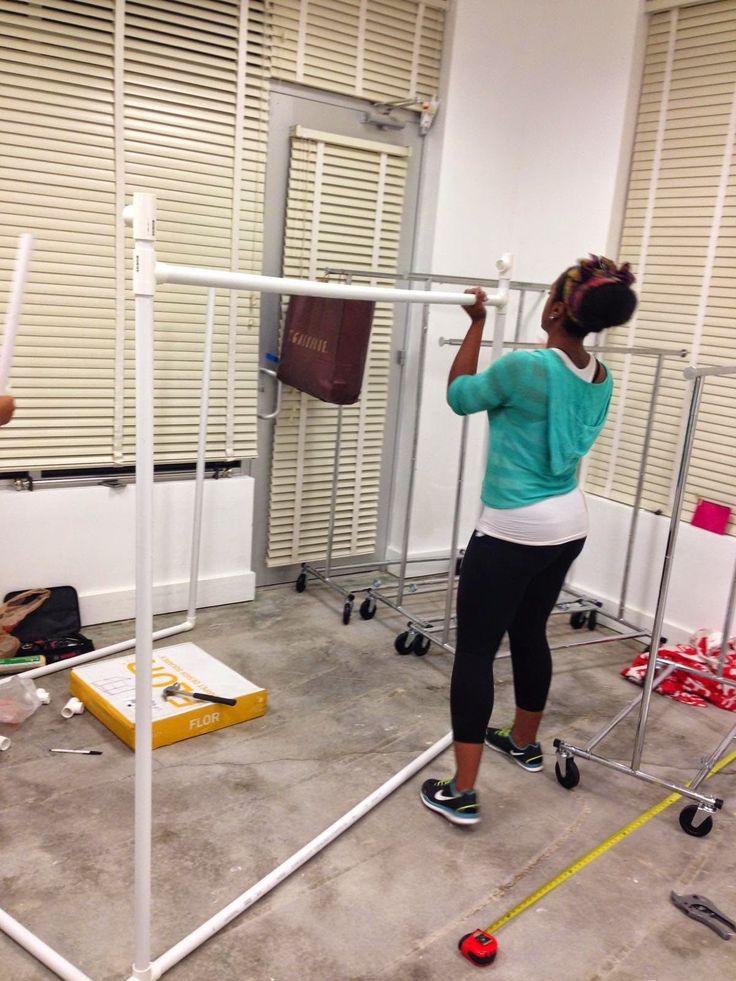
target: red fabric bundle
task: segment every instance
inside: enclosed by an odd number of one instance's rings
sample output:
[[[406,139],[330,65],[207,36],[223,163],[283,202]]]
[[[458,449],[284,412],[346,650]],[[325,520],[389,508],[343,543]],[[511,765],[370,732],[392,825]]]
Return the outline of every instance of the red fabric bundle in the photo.
[[[662,648],[658,653],[669,660],[713,675],[712,679],[695,676],[683,671],[674,670],[656,689],[659,693],[681,702],[698,707],[706,707],[708,703],[730,711],[736,711],[736,685],[725,684],[717,679],[716,674],[721,651],[720,638],[704,631],[692,636],[690,645],[678,645],[673,648]],[[642,685],[649,658],[648,651],[636,657],[630,666],[621,671],[622,676],[635,683]],[[729,643],[722,676],[736,681],[736,642],[733,637]]]

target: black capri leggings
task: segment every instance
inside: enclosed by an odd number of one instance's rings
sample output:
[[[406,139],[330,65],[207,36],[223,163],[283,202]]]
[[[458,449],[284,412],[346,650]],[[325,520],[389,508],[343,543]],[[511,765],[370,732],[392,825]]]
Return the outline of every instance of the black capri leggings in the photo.
[[[525,545],[473,534],[462,562],[457,596],[457,638],[451,685],[451,711],[454,739],[461,742],[482,743],[492,710],[494,695],[493,662],[504,635],[508,631],[512,664],[516,707],[532,712],[544,710],[551,682],[552,660],[546,636],[546,623],[556,602],[570,566],[582,549],[585,538],[557,545]]]

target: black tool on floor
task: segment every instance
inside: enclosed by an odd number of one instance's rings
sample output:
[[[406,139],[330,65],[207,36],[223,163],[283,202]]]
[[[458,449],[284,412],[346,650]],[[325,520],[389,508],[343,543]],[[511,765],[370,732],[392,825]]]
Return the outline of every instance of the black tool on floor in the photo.
[[[233,706],[237,705],[237,699],[183,690],[180,683],[177,682],[163,689],[162,694],[165,701],[170,697],[185,697],[219,704],[223,704]]]
[[[697,894],[685,895],[678,895],[673,891],[670,896],[674,905],[688,916],[704,924],[716,932],[722,939],[727,940],[736,932],[736,922],[718,910],[714,903],[706,897]]]

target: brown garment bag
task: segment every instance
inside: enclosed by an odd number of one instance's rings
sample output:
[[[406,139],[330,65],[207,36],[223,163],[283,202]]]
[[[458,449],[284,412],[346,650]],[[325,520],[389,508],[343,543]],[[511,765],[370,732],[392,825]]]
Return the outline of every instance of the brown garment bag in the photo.
[[[375,304],[370,301],[304,296],[292,296],[288,306],[277,376],[284,383],[326,402],[342,405],[354,404],[360,396]]]

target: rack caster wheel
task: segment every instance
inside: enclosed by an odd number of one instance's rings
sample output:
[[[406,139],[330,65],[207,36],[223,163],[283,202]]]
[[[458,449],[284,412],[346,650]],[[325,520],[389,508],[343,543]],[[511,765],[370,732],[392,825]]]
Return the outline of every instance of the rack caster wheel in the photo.
[[[428,638],[418,633],[411,646],[414,653],[418,656],[425,656],[429,650],[431,642]]]
[[[588,620],[588,613],[585,611],[577,611],[570,615],[570,626],[574,629],[580,629],[585,625]]]
[[[698,811],[698,806],[694,804],[686,806],[680,813],[679,818],[680,827],[688,834],[697,837],[704,837],[708,835],[712,829],[713,825],[712,817],[709,815],[696,826],[692,823]]]
[[[413,652],[414,637],[410,640],[408,631],[404,631],[395,638],[394,645],[395,651],[400,655],[407,655]]]
[[[301,572],[298,576],[295,583],[295,588],[298,593],[301,593],[305,591],[307,583],[307,577],[305,572]]]
[[[349,624],[351,617],[353,606],[352,600],[348,599],[345,603],[343,608],[342,619],[343,624],[345,625]]]
[[[359,612],[362,619],[369,620],[375,616],[376,610],[376,602],[371,598],[369,597],[364,599],[359,608]]]
[[[592,631],[596,628],[597,624],[597,610],[591,610],[588,616],[587,620],[587,624],[588,630]]]
[[[561,768],[559,761],[555,763],[555,774],[558,781],[565,789],[572,789],[578,785],[580,781],[580,774],[577,766],[573,759],[568,757],[564,762],[564,774]]]

